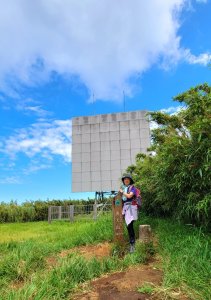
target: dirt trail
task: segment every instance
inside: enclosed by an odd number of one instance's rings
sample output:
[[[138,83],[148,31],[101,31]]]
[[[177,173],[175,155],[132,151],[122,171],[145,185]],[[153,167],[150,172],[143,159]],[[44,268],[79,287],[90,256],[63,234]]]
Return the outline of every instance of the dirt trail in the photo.
[[[101,243],[96,245],[92,245],[82,246],[75,248],[67,250],[62,251],[59,255],[60,257],[64,257],[68,255],[70,253],[76,252],[76,251],[87,259],[89,259],[93,258],[93,256],[99,259],[100,258],[106,257],[110,256],[111,252],[111,244],[107,242],[103,243]]]
[[[82,294],[77,295],[71,299],[78,300],[130,300],[159,299],[157,298],[153,298],[146,294],[142,294],[137,291],[137,288],[147,283],[151,283],[153,285],[160,285],[162,281],[162,271],[152,268],[154,267],[150,264],[136,267],[130,267],[127,271],[114,273],[95,280],[91,282],[90,286],[91,290]]]
[[[87,259],[92,259],[94,255],[97,259],[100,259],[104,257],[108,257],[110,255],[111,251],[111,244],[107,242],[104,243],[102,243],[95,245],[91,245],[81,246],[69,249],[64,250],[59,253],[55,256],[51,256],[47,258],[46,259],[47,268],[50,269],[58,265],[58,258],[64,258],[70,254],[73,253],[77,253],[83,256]]]
[[[143,265],[129,267],[125,272],[117,272],[103,276],[88,283],[86,283],[81,287],[84,292],[80,292],[69,298],[73,300],[165,300],[173,299],[182,300],[190,300],[179,291],[173,291],[167,292],[158,287],[162,286],[163,272],[159,266],[160,262],[158,256],[157,258],[152,259],[150,263]],[[111,247],[109,243],[105,243],[97,245],[79,247],[80,253],[89,259],[94,256],[100,258],[109,255]],[[146,284],[153,287],[155,291],[153,294],[141,293],[136,290],[142,286],[146,286]]]
[[[163,280],[163,273],[160,266],[160,261],[159,257],[153,257],[148,264],[129,267],[125,272],[117,272],[105,275],[88,283],[83,284],[81,287],[81,291],[69,298],[73,300],[165,300],[173,299],[182,300],[190,300],[179,291],[170,291],[168,293],[160,288]],[[65,250],[62,251],[55,256],[49,257],[46,259],[47,267],[51,269],[58,265],[58,258],[63,258],[70,254],[75,252],[82,255],[87,259],[95,258],[100,259],[111,255],[111,244],[107,242],[93,245],[82,246]],[[141,293],[137,291],[137,289],[146,285],[151,286],[154,291],[153,294]],[[10,288],[19,289],[24,285],[24,281],[19,283],[13,283]]]

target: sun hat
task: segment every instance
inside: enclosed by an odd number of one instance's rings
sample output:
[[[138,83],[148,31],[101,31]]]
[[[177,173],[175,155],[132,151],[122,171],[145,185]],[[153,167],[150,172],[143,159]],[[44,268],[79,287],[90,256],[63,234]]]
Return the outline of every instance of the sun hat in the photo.
[[[133,184],[134,182],[132,176],[129,174],[123,174],[122,179],[123,184],[124,183],[124,179],[127,178],[131,179],[130,180],[130,183]]]

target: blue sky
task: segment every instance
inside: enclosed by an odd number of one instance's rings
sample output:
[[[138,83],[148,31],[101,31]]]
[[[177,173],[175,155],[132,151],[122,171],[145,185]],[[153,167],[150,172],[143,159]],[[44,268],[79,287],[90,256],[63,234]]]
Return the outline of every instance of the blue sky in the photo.
[[[179,104],[172,101],[172,97],[194,85],[205,82],[211,83],[211,69],[207,66],[211,58],[211,17],[211,0],[193,0],[154,0],[150,1],[122,0],[121,5],[113,0],[63,1],[56,0],[34,1],[21,0],[4,2],[2,1],[0,16],[0,130],[0,201],[17,200],[19,203],[26,200],[47,199],[77,199],[88,195],[71,193],[71,117],[123,111],[123,90],[126,96],[126,110],[137,110],[142,109],[175,111]]]

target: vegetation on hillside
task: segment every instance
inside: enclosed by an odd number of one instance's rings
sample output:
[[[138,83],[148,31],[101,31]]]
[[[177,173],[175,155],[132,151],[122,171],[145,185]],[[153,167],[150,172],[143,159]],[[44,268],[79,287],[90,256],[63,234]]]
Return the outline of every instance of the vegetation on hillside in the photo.
[[[77,205],[81,204],[85,205],[89,205],[94,203],[93,199],[84,200],[80,199],[82,200],[51,200],[41,201],[43,200],[30,201],[22,202],[24,203],[18,205],[17,202],[13,201],[6,203],[4,202],[0,203],[0,223],[11,222],[20,222],[39,221],[43,221],[48,219],[48,207],[51,206],[60,206]]]
[[[207,228],[211,228],[211,85],[203,84],[189,90],[175,97],[174,100],[183,104],[184,108],[177,114],[171,115],[161,112],[150,112],[150,119],[156,123],[158,127],[152,131],[152,146],[149,150],[149,155],[138,154],[136,158],[136,164],[129,166],[127,171],[131,172],[135,179],[136,185],[141,188],[143,199],[143,209],[147,214],[156,216],[173,217],[184,221],[190,223]]]
[[[111,272],[119,270],[125,270],[128,266],[142,263],[146,261],[148,255],[143,247],[137,243],[136,253],[118,257],[118,253],[122,248],[114,247],[111,256],[98,259],[93,252],[93,258],[86,258],[79,253],[77,247],[73,253],[68,250],[81,245],[99,244],[99,242],[112,240],[112,215],[108,213],[95,222],[82,220],[74,223],[54,221],[50,226],[47,222],[0,224],[1,241],[0,246],[0,299],[20,300],[29,299],[70,299],[73,292],[81,283]],[[176,222],[152,217],[147,217],[141,213],[139,220],[135,223],[136,233],[140,224],[151,224],[153,232],[156,236],[157,242],[154,248],[150,247],[150,253],[156,251],[161,259],[157,261],[155,267],[164,270],[163,286],[155,286],[154,289],[165,295],[172,291],[181,291],[189,295],[190,299],[209,300],[211,292],[210,280],[211,276],[211,267],[210,262],[211,256],[211,237],[207,234],[203,234],[201,230],[192,226],[178,225]],[[67,251],[67,255],[60,254]]]

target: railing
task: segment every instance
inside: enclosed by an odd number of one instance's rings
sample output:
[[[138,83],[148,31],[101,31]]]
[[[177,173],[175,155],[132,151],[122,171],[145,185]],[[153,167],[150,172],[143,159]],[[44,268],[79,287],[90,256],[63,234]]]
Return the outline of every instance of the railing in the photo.
[[[96,220],[100,215],[111,211],[112,207],[111,203],[102,203],[100,204],[82,204],[78,205],[60,206],[49,206],[48,211],[48,222],[51,223],[51,221],[56,220],[68,220],[71,222],[75,221],[73,220],[78,220],[86,218]]]

